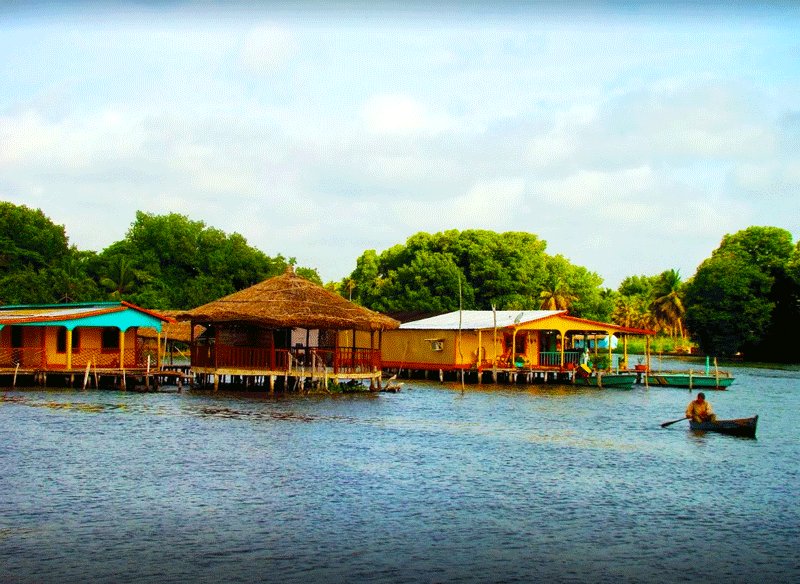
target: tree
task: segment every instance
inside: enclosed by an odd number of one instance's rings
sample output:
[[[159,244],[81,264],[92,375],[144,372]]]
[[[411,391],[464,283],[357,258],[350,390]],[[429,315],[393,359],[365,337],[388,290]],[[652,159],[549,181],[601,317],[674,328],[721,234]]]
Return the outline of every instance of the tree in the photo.
[[[201,221],[192,221],[186,216],[177,214],[159,215],[137,212],[136,219],[123,240],[111,245],[99,255],[97,274],[99,280],[118,296],[147,307],[165,309],[190,309],[252,285],[284,271],[293,258],[288,260],[280,255],[272,258],[249,245],[244,237],[237,233],[228,235],[219,229],[208,227]],[[300,267],[295,272],[317,283],[322,283],[316,270]]]
[[[751,227],[734,234],[725,236],[720,245],[700,266],[691,282],[687,287],[685,301],[687,326],[705,352],[716,355],[725,356],[742,353],[749,358],[765,357],[771,359],[781,356],[770,353],[770,349],[784,342],[782,322],[797,318],[797,307],[792,305],[787,268],[794,252],[791,235],[788,231],[773,227]]]
[[[649,306],[655,322],[668,330],[673,337],[676,332],[683,338],[683,327],[682,323],[685,312],[682,296],[682,283],[679,271],[671,269],[659,274],[651,293],[653,299]]]
[[[33,210],[25,206],[19,206],[6,202],[0,202],[0,303],[9,304],[51,303],[85,299],[96,289],[87,274],[84,260],[75,248],[70,247],[63,226],[56,225],[39,210]]]
[[[539,308],[542,293],[553,273],[576,298],[570,301],[573,312],[588,311],[593,317],[604,310],[610,313],[610,304],[601,295],[602,278],[582,267],[573,265],[561,256],[550,257],[545,253],[546,243],[533,234],[521,232],[497,233],[485,230],[450,230],[435,234],[418,233],[408,238],[404,245],[396,245],[379,254],[369,249],[358,258],[355,270],[338,284],[340,292],[347,297],[354,281],[353,300],[375,310],[425,313],[457,308],[457,289],[451,287],[460,280],[462,284],[462,308],[487,310],[495,305],[498,309],[517,310]],[[449,298],[439,297],[448,293]]]
[[[560,278],[554,278],[545,289],[541,291],[539,295],[541,300],[540,308],[543,310],[568,310],[569,306],[577,298],[571,292],[566,284]]]
[[[48,267],[70,254],[70,250],[64,227],[53,223],[41,210],[33,210],[24,205],[18,206],[8,202],[0,202],[0,273],[5,273],[28,266],[36,270]]]

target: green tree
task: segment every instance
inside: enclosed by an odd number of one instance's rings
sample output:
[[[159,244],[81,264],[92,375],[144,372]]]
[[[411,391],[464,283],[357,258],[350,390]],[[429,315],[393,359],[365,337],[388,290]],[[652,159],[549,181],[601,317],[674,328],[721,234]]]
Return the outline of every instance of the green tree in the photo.
[[[770,348],[785,345],[785,321],[797,318],[796,306],[792,306],[787,268],[794,252],[791,235],[787,230],[771,227],[751,227],[734,234],[725,236],[720,245],[700,266],[691,282],[687,285],[685,301],[687,327],[706,353],[723,356],[742,353],[748,358],[774,358],[780,356],[770,352]]]
[[[23,205],[18,206],[8,202],[0,202],[0,273],[5,273],[26,267],[30,267],[36,270],[49,267],[71,253],[64,227],[53,223],[41,210],[33,210]]]
[[[373,309],[385,311],[440,312],[446,308],[457,309],[457,290],[451,286],[462,280],[462,308],[489,310],[493,305],[500,309],[532,309],[540,306],[540,295],[554,275],[576,298],[571,304],[571,312],[579,316],[584,312],[591,314],[590,319],[603,312],[610,313],[610,304],[601,291],[602,278],[582,267],[573,265],[561,256],[550,257],[545,253],[546,243],[533,234],[520,232],[497,233],[484,230],[450,230],[434,234],[418,233],[408,238],[404,245],[396,245],[379,254],[369,249],[358,258],[355,270],[339,284],[339,292],[347,297],[354,281],[353,300]]]
[[[577,298],[570,290],[568,286],[561,279],[555,278],[539,293],[541,301],[540,308],[543,310],[568,310],[570,306]]]
[[[41,210],[33,210],[23,205],[19,206],[6,202],[0,202],[0,303],[10,304],[51,303],[86,299],[97,289],[86,271],[87,262],[77,249],[70,247],[63,226],[54,224]]]
[[[229,234],[179,214],[157,215],[139,212],[124,239],[110,246],[99,255],[97,278],[115,295],[147,307],[165,309],[189,309],[250,286],[267,278],[282,273],[293,258],[288,260],[280,255],[272,258],[249,245],[244,237],[237,233]],[[322,282],[316,270],[299,267],[295,272],[318,283]]]
[[[672,269],[661,273],[656,280],[651,293],[653,299],[650,305],[650,311],[655,322],[669,331],[671,336],[677,334],[683,339],[683,321],[685,310],[682,298],[682,283],[679,271]]]

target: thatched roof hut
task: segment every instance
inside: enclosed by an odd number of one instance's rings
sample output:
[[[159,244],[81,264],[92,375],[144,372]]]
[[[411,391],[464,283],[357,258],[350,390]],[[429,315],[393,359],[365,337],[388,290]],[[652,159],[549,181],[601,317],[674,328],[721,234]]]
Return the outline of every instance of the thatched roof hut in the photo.
[[[179,321],[162,324],[161,337],[173,341],[189,343],[193,337],[191,329],[192,325],[189,321]],[[154,328],[148,327],[140,327],[137,333],[139,337],[147,339],[155,339],[159,337],[159,333]],[[160,310],[161,314],[174,318],[186,311],[170,310]],[[194,338],[198,337],[206,328],[200,325],[194,325]]]
[[[357,305],[334,293],[294,273],[290,265],[284,274],[266,280],[253,286],[191,310],[177,315],[178,320],[190,320],[195,323],[247,323],[272,328],[291,328],[375,331],[395,329],[400,325],[399,321]]]

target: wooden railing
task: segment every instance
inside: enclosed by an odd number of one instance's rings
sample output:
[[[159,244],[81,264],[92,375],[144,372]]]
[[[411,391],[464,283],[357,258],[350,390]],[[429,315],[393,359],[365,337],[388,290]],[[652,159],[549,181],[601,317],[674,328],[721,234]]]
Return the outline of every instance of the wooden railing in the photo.
[[[0,368],[15,368],[18,364],[21,369],[62,370],[67,369],[67,361],[66,354],[60,353],[56,361],[52,356],[49,360],[46,352],[40,348],[0,348]],[[90,349],[85,347],[72,353],[71,360],[71,370],[83,369],[90,363],[93,368],[106,369],[116,369],[120,367],[120,351],[114,350]],[[146,367],[148,352],[143,350],[138,342],[134,348],[126,348],[124,367],[129,368]],[[157,355],[151,355],[151,367],[155,368],[158,366]]]
[[[227,368],[260,371],[286,371],[302,368],[322,370],[331,369],[336,373],[365,373],[381,367],[380,351],[376,349],[351,347],[334,349],[320,348],[310,348],[274,349],[249,346],[232,346],[216,344],[217,345],[194,345],[191,350],[191,362],[193,367],[206,368]]]
[[[556,351],[554,352],[547,352],[543,351],[539,353],[539,366],[546,367],[561,367],[561,352]],[[564,351],[564,367],[570,364],[577,365],[580,361],[580,354],[574,351]]]

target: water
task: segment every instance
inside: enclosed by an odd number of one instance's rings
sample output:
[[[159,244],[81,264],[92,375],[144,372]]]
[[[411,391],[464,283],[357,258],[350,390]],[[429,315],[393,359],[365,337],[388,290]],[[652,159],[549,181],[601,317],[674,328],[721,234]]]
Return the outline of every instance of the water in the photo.
[[[680,417],[693,393],[679,389],[598,390],[547,386],[467,386],[407,381],[399,394],[274,398],[189,392],[165,394],[30,389],[0,391],[0,577],[2,582],[410,582],[703,582],[800,581],[798,482],[800,399],[800,369],[736,367],[737,380],[729,392],[706,392],[720,418],[760,415],[757,440],[690,432],[683,421],[663,430],[659,423]]]

